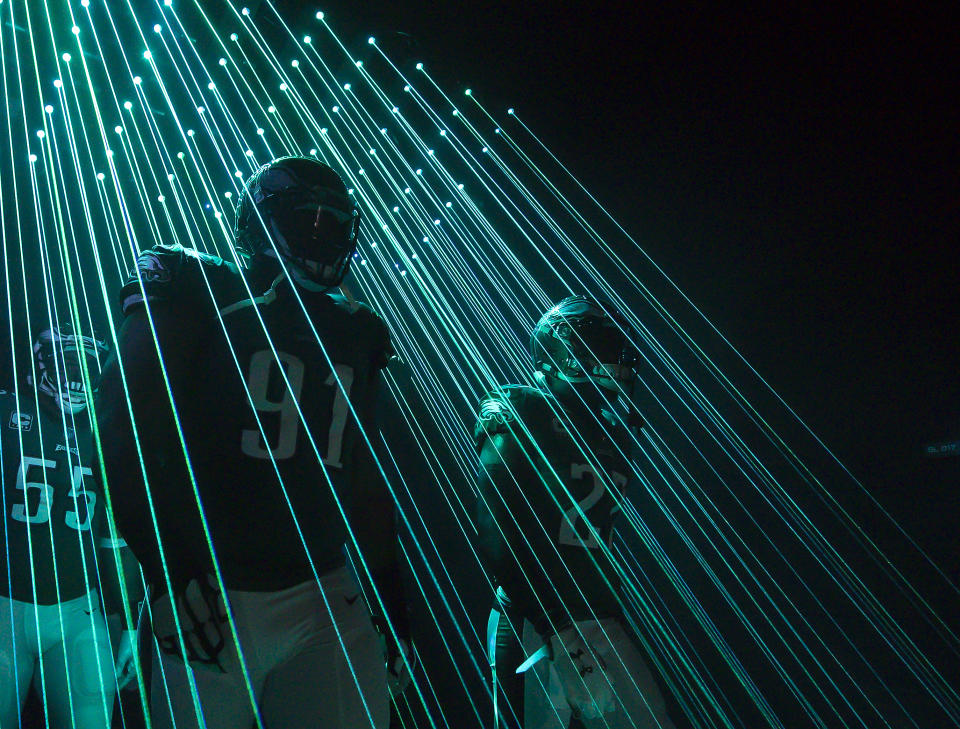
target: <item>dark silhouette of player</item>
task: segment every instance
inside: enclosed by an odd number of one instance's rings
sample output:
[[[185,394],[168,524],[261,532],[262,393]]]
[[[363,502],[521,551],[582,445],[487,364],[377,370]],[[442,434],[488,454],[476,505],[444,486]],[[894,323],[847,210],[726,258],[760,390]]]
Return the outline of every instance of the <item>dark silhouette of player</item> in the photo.
[[[334,292],[349,270],[359,235],[359,210],[335,170],[313,158],[284,157],[265,165],[248,180],[237,208],[233,262],[178,246],[158,246],[143,252],[120,295],[123,316],[116,357],[107,366],[96,411],[102,432],[111,434],[104,456],[109,483],[136,483],[115,496],[118,525],[142,563],[154,588],[152,612],[159,651],[154,658],[152,701],[154,726],[229,728],[251,726],[256,713],[271,727],[383,727],[388,722],[387,678],[381,644],[360,591],[345,564],[345,544],[350,546],[362,581],[373,580],[383,600],[369,603],[380,625],[388,614],[405,638],[400,582],[394,569],[396,554],[393,508],[371,448],[382,371],[393,353],[384,321],[368,307]]]
[[[560,302],[544,314],[532,332],[531,348],[538,387],[509,385],[497,388],[482,399],[474,435],[480,459],[477,514],[481,551],[498,585],[496,603],[488,622],[488,647],[494,676],[497,720],[511,729],[564,728],[572,720],[589,727],[633,727],[673,729],[660,690],[622,622],[618,572],[610,551],[618,504],[629,477],[630,432],[615,402],[632,385],[634,352],[626,320],[609,303],[576,295]]]
[[[0,727],[20,726],[30,685],[42,697],[49,726],[103,729],[110,726],[116,691],[133,678],[134,631],[123,631],[115,664],[102,604],[111,612],[120,611],[117,555],[113,551],[123,545],[109,536],[105,518],[105,505],[93,475],[96,465],[87,410],[88,393],[81,359],[86,360],[87,376],[95,380],[107,347],[95,337],[78,335],[67,325],[41,331],[34,345],[32,374],[9,391],[0,391],[0,469],[2,473],[0,537],[6,555],[4,572],[0,580]],[[134,592],[140,576],[135,572],[128,585]]]

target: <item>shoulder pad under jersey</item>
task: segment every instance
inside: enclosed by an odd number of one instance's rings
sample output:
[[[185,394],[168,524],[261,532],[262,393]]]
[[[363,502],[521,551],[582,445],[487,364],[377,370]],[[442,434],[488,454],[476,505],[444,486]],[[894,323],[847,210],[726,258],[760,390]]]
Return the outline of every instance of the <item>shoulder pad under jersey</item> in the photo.
[[[548,395],[538,388],[520,385],[505,385],[489,392],[481,398],[478,408],[478,417],[474,429],[474,441],[478,450],[482,447],[484,440],[489,436],[499,433],[514,432],[517,427],[524,429],[534,427],[539,414],[547,411],[549,407],[546,402]],[[521,427],[517,422],[521,420],[525,422]]]
[[[178,245],[165,245],[161,244],[145,250],[139,255],[136,265],[130,272],[120,291],[121,310],[125,314],[146,301],[165,301],[189,303],[195,297],[209,298],[203,278],[200,274],[200,266],[207,267],[212,271],[223,270],[236,273],[236,266],[218,257]]]
[[[365,332],[364,336],[370,336],[371,349],[373,360],[372,364],[375,369],[384,369],[395,354],[388,327],[384,319],[368,305],[362,302],[337,294],[328,294],[337,307],[346,312],[348,316],[352,317],[358,332]]]

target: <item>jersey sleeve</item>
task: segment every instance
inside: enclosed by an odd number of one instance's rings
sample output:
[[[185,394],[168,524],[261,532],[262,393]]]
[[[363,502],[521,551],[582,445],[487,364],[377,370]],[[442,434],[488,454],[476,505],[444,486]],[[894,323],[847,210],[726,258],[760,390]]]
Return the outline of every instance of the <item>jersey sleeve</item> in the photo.
[[[395,356],[395,352],[388,327],[383,318],[367,305],[357,302],[357,306],[365,328],[369,328],[371,339],[371,370],[376,371],[384,369]]]
[[[145,303],[169,303],[184,307],[192,307],[196,310],[209,307],[213,302],[211,290],[223,288],[224,301],[217,305],[222,306],[228,298],[231,304],[237,297],[236,286],[220,286],[225,280],[236,285],[236,267],[220,258],[178,245],[158,245],[143,251],[139,256],[135,266],[130,272],[120,291],[119,298],[122,314],[127,315]]]
[[[482,450],[485,442],[492,436],[500,434],[511,434],[515,440],[518,433],[518,428],[522,428],[522,413],[525,409],[524,387],[508,385],[488,392],[481,398],[477,411],[477,420],[474,427],[474,442],[478,453]]]
[[[475,445],[478,453],[478,479],[479,497],[477,505],[478,528],[480,532],[481,547],[496,563],[510,553],[506,544],[514,541],[515,517],[528,510],[522,495],[523,486],[536,476],[527,439],[523,437],[525,422],[523,415],[525,402],[522,389],[514,386],[506,386],[487,393],[480,401],[474,432]]]

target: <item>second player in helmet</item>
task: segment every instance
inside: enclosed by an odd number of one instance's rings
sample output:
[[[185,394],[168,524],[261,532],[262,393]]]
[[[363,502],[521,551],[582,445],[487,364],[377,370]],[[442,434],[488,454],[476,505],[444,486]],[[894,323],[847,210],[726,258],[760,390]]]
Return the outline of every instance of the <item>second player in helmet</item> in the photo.
[[[498,688],[498,715],[509,729],[564,728],[573,716],[588,726],[672,728],[658,686],[620,621],[619,577],[611,547],[614,525],[630,474],[631,435],[616,404],[619,394],[629,394],[633,379],[634,350],[627,321],[608,303],[580,295],[565,299],[545,313],[534,328],[530,344],[538,387],[510,385],[493,389],[481,401],[474,435],[480,459],[477,517],[481,550],[498,586],[496,603],[488,625],[488,646]],[[526,626],[527,652],[521,645]]]
[[[0,391],[0,464],[4,513],[0,519],[0,541],[6,550],[6,569],[0,583],[0,727],[17,726],[19,716],[25,719],[24,706],[31,683],[45,707],[47,726],[104,729],[110,725],[116,691],[133,677],[134,631],[124,631],[118,648],[116,678],[102,599],[107,612],[120,612],[118,566],[122,562],[130,598],[136,603],[140,578],[135,564],[119,550],[123,543],[109,537],[104,499],[93,478],[96,462],[86,407],[89,394],[88,382],[96,379],[107,348],[98,338],[75,333],[67,324],[41,331],[34,344],[32,373],[9,391]]]
[[[145,250],[120,295],[124,318],[118,344],[149,483],[147,489],[128,490],[116,509],[159,594],[174,593],[154,602],[154,620],[177,727],[204,725],[197,719],[180,653],[183,647],[197,686],[206,727],[249,726],[253,712],[214,567],[225,584],[256,705],[268,727],[384,726],[388,711],[383,658],[364,603],[344,565],[344,546],[351,528],[373,573],[388,574],[395,559],[393,512],[369,446],[381,371],[393,353],[385,322],[368,307],[333,292],[348,271],[357,243],[360,216],[340,177],[330,167],[311,158],[286,157],[264,166],[247,181],[236,215],[235,246],[241,265],[173,245]],[[101,428],[127,434],[123,445],[104,455],[111,480],[131,468],[137,451],[124,404],[120,366],[109,367],[102,391]],[[165,690],[154,672],[154,726],[169,726]],[[391,592],[394,609],[399,602],[396,585],[384,577],[377,586]],[[151,507],[157,518],[158,535],[152,528]]]

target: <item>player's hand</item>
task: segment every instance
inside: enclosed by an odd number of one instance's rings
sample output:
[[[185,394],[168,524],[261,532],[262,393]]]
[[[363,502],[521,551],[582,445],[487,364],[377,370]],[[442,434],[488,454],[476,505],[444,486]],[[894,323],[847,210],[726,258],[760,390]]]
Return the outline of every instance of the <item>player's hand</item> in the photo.
[[[128,686],[136,678],[136,667],[134,657],[137,647],[137,630],[128,631],[124,630],[120,637],[115,665],[115,672],[118,688],[122,690]]]
[[[388,687],[391,697],[396,698],[402,694],[412,681],[412,675],[417,662],[417,653],[408,635],[399,634],[395,637],[383,616],[374,616],[370,617],[380,637],[387,670],[387,679]]]
[[[391,697],[397,698],[405,691],[412,681],[412,675],[417,663],[417,654],[414,646],[410,640],[402,638],[398,641],[388,640],[385,649],[388,687]]]
[[[172,597],[166,593],[152,604],[153,626],[160,650],[167,654],[184,658],[181,645],[181,635],[186,652],[185,660],[194,668],[223,673],[229,673],[239,670],[239,659],[229,631],[225,605],[216,580],[209,574],[203,578],[190,580],[185,587]],[[177,621],[181,632],[178,636]]]

